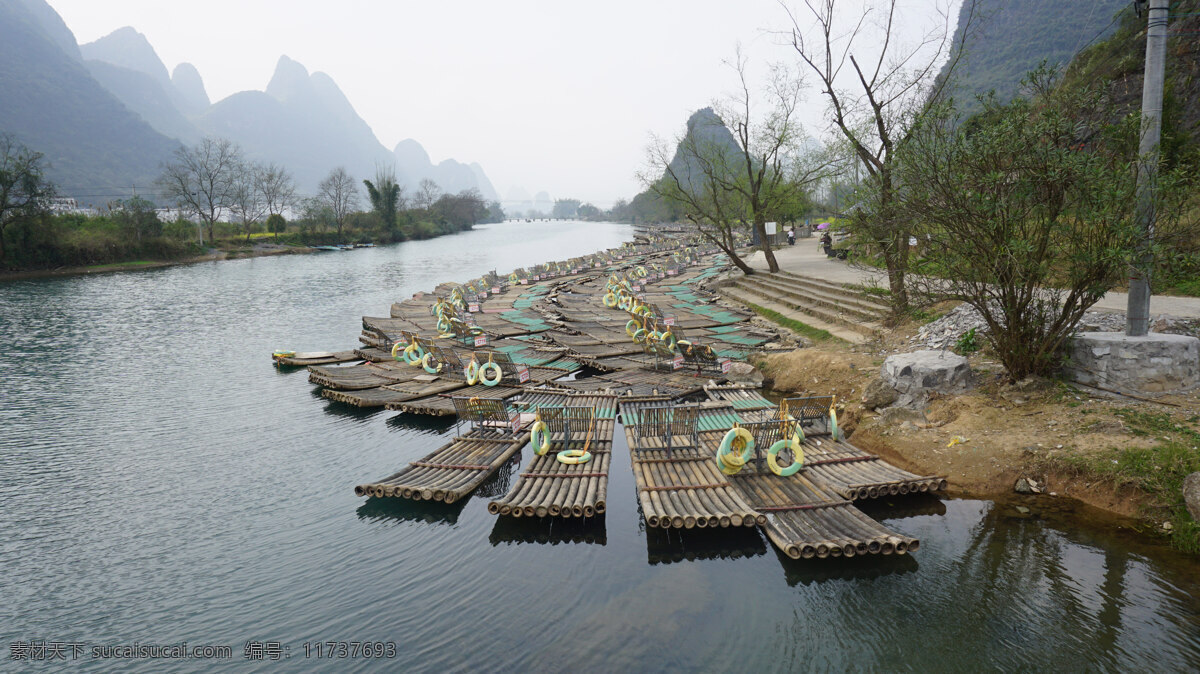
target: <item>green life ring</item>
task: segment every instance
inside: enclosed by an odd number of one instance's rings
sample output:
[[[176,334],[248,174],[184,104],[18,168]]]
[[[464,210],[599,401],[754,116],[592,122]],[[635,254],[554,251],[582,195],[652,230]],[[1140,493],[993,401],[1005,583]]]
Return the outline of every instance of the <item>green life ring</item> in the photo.
[[[755,447],[754,438],[748,430],[739,426],[729,430],[724,437],[719,447],[717,455],[720,462],[731,467],[739,468],[749,460],[753,453]],[[733,444],[739,440],[743,443],[743,449],[740,455],[734,453]]]
[[[476,361],[472,360],[465,369],[464,373],[467,383],[472,386],[478,384],[480,368]]]
[[[789,440],[778,440],[768,450],[767,462],[770,469],[774,474],[784,477],[789,477],[798,472],[803,466],[804,454],[798,438],[794,437]],[[777,454],[785,448],[791,449],[793,457],[792,463],[782,469],[778,464]]]
[[[425,354],[423,348],[415,342],[413,342],[406,347],[403,353],[405,362],[415,367],[416,366],[420,365]]]
[[[403,360],[403,352],[404,348],[407,348],[407,344],[401,341],[396,341],[391,350],[391,355],[394,360],[399,361]]]
[[[426,353],[421,360],[421,365],[426,372],[430,374],[438,374],[442,369],[442,363],[436,361],[432,353]],[[437,363],[435,368],[431,363]]]
[[[678,342],[673,333],[668,330],[660,335],[660,341],[665,342],[667,348],[672,351],[676,351]]]
[[[535,454],[541,456],[546,454],[550,448],[549,434],[548,429],[545,423],[539,420],[534,423],[531,430],[531,441]]]
[[[603,303],[606,307],[611,308],[615,307],[618,301],[616,295],[610,291],[603,296]]]
[[[840,437],[840,431],[838,427],[836,412],[835,408],[831,407],[830,410],[830,431],[832,439],[836,441],[843,438]]]
[[[479,376],[481,381],[485,386],[492,387],[496,386],[502,380],[503,374],[502,370],[499,365],[493,362],[483,364],[479,369]],[[490,379],[487,373],[490,367],[494,371],[495,375],[494,379]]]
[[[626,328],[625,328],[628,335],[632,337],[638,328],[640,330],[640,325],[636,319],[630,319],[627,323]]]
[[[641,344],[646,342],[647,338],[647,332],[645,328],[639,328],[632,334],[632,338],[635,343]]]

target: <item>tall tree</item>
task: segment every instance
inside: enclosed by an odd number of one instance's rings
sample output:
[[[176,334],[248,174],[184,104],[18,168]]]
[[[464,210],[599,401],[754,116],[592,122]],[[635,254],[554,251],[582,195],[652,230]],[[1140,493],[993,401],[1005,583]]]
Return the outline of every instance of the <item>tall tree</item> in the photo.
[[[245,233],[247,242],[249,242],[254,226],[265,216],[269,214],[266,200],[261,190],[259,175],[264,171],[264,167],[256,164],[244,164],[235,172],[230,199],[230,212],[238,227]]]
[[[296,206],[296,187],[293,177],[285,167],[272,163],[257,165],[254,174],[255,187],[263,199],[268,215],[280,215]]]
[[[389,231],[395,231],[397,223],[397,213],[403,189],[398,183],[395,175],[394,168],[385,169],[377,166],[375,182],[365,179],[363,181],[373,208],[378,214]]]
[[[350,213],[358,208],[359,196],[354,180],[343,167],[337,167],[319,184],[317,197],[320,203],[329,209],[337,229],[337,234],[341,238],[346,220]]]
[[[900,216],[895,168],[896,152],[907,138],[915,121],[928,102],[940,99],[963,52],[964,40],[952,54],[953,23],[947,4],[937,6],[938,25],[908,45],[897,36],[897,23],[904,8],[899,0],[882,0],[851,3],[844,0],[803,0],[816,35],[807,35],[798,17],[789,10],[791,21],[790,42],[804,69],[816,76],[827,103],[830,124],[847,140],[868,174],[868,187],[876,192],[870,207],[857,210],[853,226],[881,252],[888,276],[894,310],[907,310],[908,300],[904,279],[910,248],[911,224]],[[960,12],[966,12],[964,36],[972,31],[976,0],[965,0]],[[943,77],[938,78],[938,68],[949,58]],[[906,15],[907,21],[920,20],[917,16]]]
[[[697,225],[702,235],[723,249],[745,274],[754,272],[736,253],[740,232],[748,229],[756,233],[771,273],[780,270],[765,230],[767,221],[791,211],[799,194],[824,175],[828,163],[815,154],[806,155],[801,151],[805,137],[796,116],[802,88],[800,80],[783,68],[773,66],[762,92],[752,90],[747,73],[747,63],[739,48],[733,67],[738,75],[739,91],[715,103],[713,113],[694,115],[672,156],[666,143],[658,142],[649,149],[650,174],[641,175],[643,185],[667,201],[683,208],[686,217]]]
[[[0,134],[0,265],[5,258],[4,233],[10,224],[29,220],[47,212],[55,191],[53,185],[45,179],[42,163],[42,154],[28,149],[9,134]]]
[[[419,209],[428,209],[438,200],[442,193],[440,186],[435,182],[427,178],[421,180],[414,198],[414,206]]]
[[[167,196],[172,199],[184,210],[191,212],[207,226],[210,244],[214,239],[215,223],[231,208],[235,183],[242,166],[242,150],[238,145],[227,139],[206,137],[193,147],[180,146],[174,153],[175,160],[166,164],[158,181]]]

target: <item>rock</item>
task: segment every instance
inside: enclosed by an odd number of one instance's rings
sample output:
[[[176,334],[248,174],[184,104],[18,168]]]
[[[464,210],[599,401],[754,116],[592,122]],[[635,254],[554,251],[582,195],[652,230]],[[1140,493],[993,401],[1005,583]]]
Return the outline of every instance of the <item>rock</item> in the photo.
[[[1021,514],[1028,514],[1031,512],[1029,508],[1024,506],[1015,506],[1016,510]]]
[[[874,378],[865,388],[861,399],[864,406],[868,409],[875,410],[882,407],[887,407],[896,401],[899,396],[898,391],[881,378]]]
[[[881,425],[899,425],[905,422],[916,422],[922,420],[922,415],[917,411],[905,408],[892,407],[881,410],[877,419],[877,423]]]
[[[1173,527],[1172,523],[1168,521],[1164,521],[1162,524],[1162,529],[1167,532],[1172,531]]]
[[[724,375],[731,383],[755,386],[761,386],[763,382],[764,378],[761,372],[751,364],[740,362],[735,362],[730,365],[729,371]]]
[[[1014,492],[1021,494],[1039,494],[1042,490],[1035,481],[1029,478],[1021,478],[1016,481],[1014,488]]]
[[[882,379],[898,393],[895,406],[916,407],[926,403],[930,392],[947,393],[960,393],[971,389],[971,371],[966,358],[946,351],[920,350],[913,352],[888,356],[882,367]]]
[[[1067,348],[1069,359],[1064,371],[1066,379],[1090,386],[1094,386],[1145,395],[1189,390],[1200,385],[1200,339],[1190,336],[1156,333],[1133,337],[1120,332],[1085,332],[1077,335],[1071,340]]]
[[[1200,523],[1200,472],[1195,472],[1188,475],[1183,482],[1183,494],[1186,506],[1193,519]]]

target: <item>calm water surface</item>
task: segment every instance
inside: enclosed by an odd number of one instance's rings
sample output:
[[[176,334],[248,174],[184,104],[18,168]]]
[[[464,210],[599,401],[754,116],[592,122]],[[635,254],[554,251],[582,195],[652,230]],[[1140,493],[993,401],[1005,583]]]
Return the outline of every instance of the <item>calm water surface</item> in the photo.
[[[916,556],[795,562],[782,557],[756,532],[730,530],[682,538],[642,529],[623,434],[618,430],[606,518],[592,526],[506,520],[486,513],[487,496],[506,492],[518,463],[509,466],[472,498],[452,506],[370,502],[352,495],[352,485],[384,476],[440,445],[453,430],[448,424],[389,412],[362,412],[322,400],[300,371],[278,372],[268,359],[272,349],[340,350],[355,345],[361,315],[387,315],[389,303],[443,282],[592,252],[630,239],[631,228],[610,224],[524,223],[482,226],[460,235],[353,252],[251,259],[136,272],[0,283],[0,670],[11,666],[10,643],[37,640],[113,645],[183,642],[232,646],[233,662],[75,661],[74,668],[97,670],[305,669],[342,672],[382,667],[367,660],[305,660],[304,642],[343,640],[395,641],[399,665],[420,670],[744,671],[847,670],[1195,670],[1200,667],[1200,588],[1195,563],[1098,528],[1083,529],[1036,503],[1032,517],[989,501],[900,500],[871,512],[889,526],[923,541]],[[249,640],[281,642],[291,655],[286,663],[252,663],[241,658]]]

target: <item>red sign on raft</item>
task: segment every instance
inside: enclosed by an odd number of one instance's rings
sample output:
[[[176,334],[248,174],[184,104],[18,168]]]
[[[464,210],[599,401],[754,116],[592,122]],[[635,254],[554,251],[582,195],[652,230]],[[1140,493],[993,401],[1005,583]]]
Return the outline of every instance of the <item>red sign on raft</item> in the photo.
[[[500,292],[500,288],[495,286],[491,288],[491,293],[494,294],[499,294]]]
[[[631,287],[633,291],[638,292],[642,291],[641,290],[641,286],[639,285],[632,285]]]
[[[477,335],[474,341],[474,345],[477,347],[486,346],[488,342],[486,335]]]
[[[481,291],[479,294],[480,299],[486,299],[488,296],[488,292],[486,291]]]
[[[525,383],[529,381],[530,377],[529,371],[527,365],[518,365],[517,371],[518,381],[521,383]]]
[[[519,283],[522,285],[527,285],[528,283],[528,279],[520,279]]]
[[[514,435],[516,435],[519,431],[521,423],[520,415],[518,414],[511,417],[510,421]]]
[[[479,311],[479,305],[476,301],[468,304],[468,312],[474,313]]]
[[[668,316],[663,318],[663,324],[666,326],[675,326],[675,318],[671,316]]]
[[[732,362],[730,359],[723,359],[720,361],[721,371],[723,373],[728,373],[730,369]]]
[[[681,369],[684,363],[684,359],[682,355],[678,355],[673,358],[672,363],[672,369],[675,370]]]
[[[670,269],[666,271],[668,276],[673,276],[677,274],[677,271],[673,269]]]

